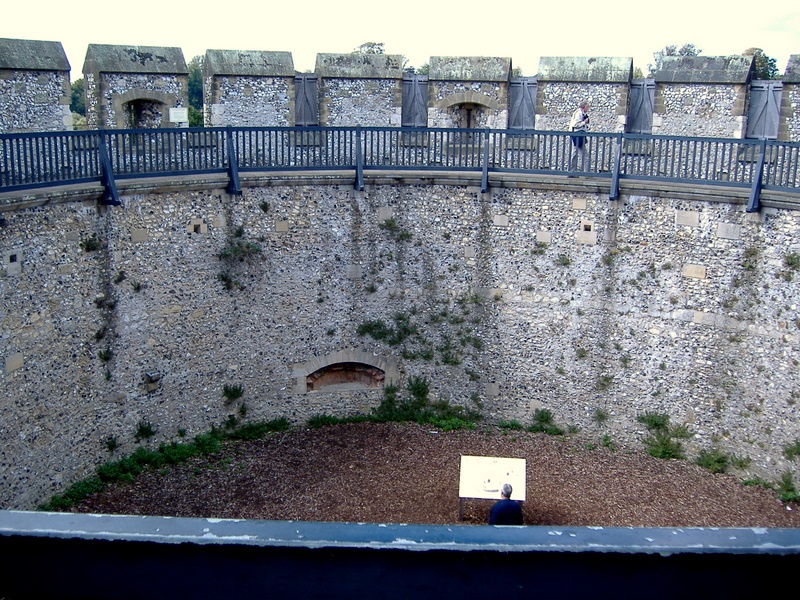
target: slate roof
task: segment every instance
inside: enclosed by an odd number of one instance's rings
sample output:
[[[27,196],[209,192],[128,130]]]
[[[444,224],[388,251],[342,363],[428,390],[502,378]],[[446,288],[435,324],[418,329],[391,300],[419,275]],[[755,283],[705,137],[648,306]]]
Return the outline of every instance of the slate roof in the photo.
[[[125,73],[161,74],[188,74],[188,68],[181,49],[174,47],[135,46],[121,45],[89,44],[87,51],[83,69],[83,73],[98,73],[102,72]]]
[[[592,82],[598,83],[619,82],[626,83],[630,81],[632,74],[633,59],[629,57],[554,57],[540,57],[537,79],[544,81]]]
[[[70,71],[70,65],[60,42],[0,38],[0,69],[19,70]]]
[[[204,71],[209,75],[279,76],[287,77],[295,74],[292,55],[290,52],[269,51],[247,51],[211,49],[206,51],[204,59]]]
[[[730,84],[747,83],[750,78],[754,60],[754,56],[735,55],[731,56],[665,56],[660,70],[656,72],[654,77],[657,82],[688,83],[725,83]]]
[[[511,59],[506,57],[469,57],[435,56],[430,58],[429,80],[480,81],[507,82],[511,74]]]

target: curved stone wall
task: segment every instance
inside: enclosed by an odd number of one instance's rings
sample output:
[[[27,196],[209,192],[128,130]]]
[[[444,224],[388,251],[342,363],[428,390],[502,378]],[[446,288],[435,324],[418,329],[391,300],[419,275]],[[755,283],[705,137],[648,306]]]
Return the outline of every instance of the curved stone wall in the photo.
[[[738,204],[632,196],[611,203],[600,193],[506,187],[482,194],[478,188],[458,184],[370,185],[363,193],[337,183],[308,185],[300,182],[245,188],[242,196],[229,196],[221,190],[185,190],[124,196],[122,207],[98,208],[94,202],[54,203],[6,213],[0,237],[4,260],[0,288],[0,343],[5,367],[0,383],[4,419],[0,439],[0,506],[28,509],[93,471],[96,465],[132,452],[136,447],[189,438],[246,410],[248,420],[287,417],[298,423],[317,413],[344,415],[369,411],[381,402],[379,387],[306,391],[302,377],[339,359],[375,367],[402,384],[408,376],[426,376],[434,398],[481,410],[488,423],[515,419],[527,425],[538,407],[551,410],[557,423],[598,444],[605,434],[618,446],[640,447],[646,431],[636,417],[647,411],[663,412],[695,434],[683,442],[690,456],[712,447],[752,460],[746,474],[774,480],[787,470],[797,478],[797,466],[784,458],[783,449],[800,437],[797,406],[800,317],[796,297],[800,223],[797,212],[773,209],[750,215]],[[404,334],[390,341],[357,334],[360,325],[378,321]],[[138,424],[147,422],[158,430],[153,439],[135,441]],[[223,394],[224,385],[242,385],[244,397],[230,402]],[[109,454],[109,439],[120,446]]]

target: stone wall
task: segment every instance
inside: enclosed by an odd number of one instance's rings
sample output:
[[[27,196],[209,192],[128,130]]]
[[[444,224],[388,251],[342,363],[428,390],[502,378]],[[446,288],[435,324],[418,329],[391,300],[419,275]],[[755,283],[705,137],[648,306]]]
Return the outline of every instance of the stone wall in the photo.
[[[228,126],[281,127],[294,125],[294,69],[291,54],[287,52],[270,52],[223,50],[208,50],[204,58],[204,121],[211,126]]]
[[[69,78],[70,67],[61,44],[57,42],[5,39],[0,37],[0,133],[9,133],[31,131],[63,131],[72,130],[72,117],[70,111],[71,88]]]
[[[355,193],[350,186],[301,184],[248,188],[235,198],[220,191],[191,191],[125,196],[121,207],[98,209],[94,203],[61,203],[5,213],[7,223],[0,231],[3,262],[0,280],[0,349],[5,363],[0,382],[4,425],[0,433],[0,506],[28,509],[93,471],[95,465],[133,452],[138,423],[148,422],[159,431],[145,446],[191,437],[247,410],[247,419],[289,418],[298,423],[319,412],[343,416],[372,410],[381,402],[381,388],[357,385],[309,391],[304,379],[318,367],[343,361],[371,364],[402,385],[409,376],[427,376],[434,398],[481,410],[488,423],[513,419],[529,424],[536,408],[548,408],[562,427],[572,426],[594,444],[607,434],[618,446],[640,447],[645,431],[635,417],[647,411],[664,412],[695,435],[684,443],[690,456],[712,447],[752,460],[746,474],[773,480],[798,468],[783,457],[783,448],[800,437],[798,355],[800,320],[795,291],[797,273],[786,256],[799,254],[800,217],[796,212],[765,208],[761,216],[745,213],[741,205],[629,196],[612,203],[600,194],[508,188],[485,193],[460,185],[374,186]],[[368,321],[410,325],[417,333],[394,345],[356,333]],[[236,240],[257,244],[262,250],[240,261],[219,257]],[[244,398],[230,403],[222,396],[224,384],[243,385]],[[120,444],[114,455],[107,450],[108,439]],[[602,425],[595,417],[600,410],[609,416]]]
[[[511,62],[510,58],[464,57],[432,57],[430,61],[428,127],[483,128],[506,129],[508,120],[508,84],[511,74]]]
[[[632,67],[632,58],[557,57],[541,57],[538,79],[536,129],[566,131],[572,114],[583,100],[590,101],[590,132],[618,132],[624,129]]]
[[[783,89],[781,109],[781,126],[783,130],[780,138],[796,142],[800,142],[800,54],[790,56],[783,79]]]
[[[319,79],[320,109],[320,126],[356,126],[399,127],[401,123],[402,107],[402,56],[354,53],[346,54],[317,54],[315,72]]]
[[[91,128],[121,128],[170,127],[186,125],[188,121],[173,122],[170,117],[170,108],[188,108],[188,70],[181,50],[177,48],[89,44],[83,68],[87,126]]]
[[[664,135],[741,138],[745,137],[748,102],[748,94],[754,60],[752,56],[708,57],[664,57],[662,67],[655,75],[656,89],[653,122],[653,134]]]

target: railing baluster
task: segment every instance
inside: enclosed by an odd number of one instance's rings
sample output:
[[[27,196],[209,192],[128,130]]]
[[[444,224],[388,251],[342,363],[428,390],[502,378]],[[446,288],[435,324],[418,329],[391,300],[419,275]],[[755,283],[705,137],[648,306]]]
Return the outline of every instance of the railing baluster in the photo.
[[[104,132],[110,166],[116,176],[143,176],[228,170],[227,143],[240,169],[331,169],[352,168],[359,159],[364,168],[409,169],[425,168],[480,172],[483,186],[490,180],[489,173],[506,171],[566,173],[572,150],[569,132],[444,128],[440,129],[368,127],[357,132],[354,127],[323,127],[230,128],[231,138],[225,142],[221,128],[195,129],[114,130]],[[798,156],[800,143],[771,141],[764,152],[762,173],[757,171],[757,145],[753,140],[598,133],[588,135],[589,154],[588,177],[656,179],[711,185],[753,186],[760,177],[763,186],[800,192]],[[95,132],[40,132],[24,134],[0,134],[0,187],[7,189],[48,186],[101,177]]]

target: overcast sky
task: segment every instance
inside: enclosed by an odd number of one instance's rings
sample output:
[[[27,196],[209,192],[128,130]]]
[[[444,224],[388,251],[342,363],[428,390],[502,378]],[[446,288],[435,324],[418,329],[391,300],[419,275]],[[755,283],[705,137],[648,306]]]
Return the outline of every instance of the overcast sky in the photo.
[[[318,0],[252,2],[243,0],[192,3],[149,0],[115,2],[92,0],[21,0],[5,3],[0,21],[0,38],[61,41],[70,63],[72,80],[81,77],[88,43],[180,47],[187,61],[209,49],[291,51],[296,71],[313,70],[317,53],[347,53],[366,42],[384,42],[386,54],[401,54],[416,68],[429,61],[431,56],[480,56],[511,57],[513,66],[521,68],[524,75],[536,75],[540,56],[585,56],[630,57],[645,73],[654,53],[667,45],[692,43],[708,56],[740,54],[749,47],[761,47],[768,56],[775,58],[781,75],[791,54],[800,54],[800,0],[776,0],[750,4],[716,0],[672,0],[668,2],[647,2],[627,0],[540,2],[444,2],[433,0],[409,0],[393,3],[359,0],[322,1]]]

